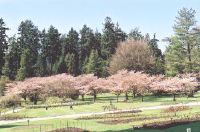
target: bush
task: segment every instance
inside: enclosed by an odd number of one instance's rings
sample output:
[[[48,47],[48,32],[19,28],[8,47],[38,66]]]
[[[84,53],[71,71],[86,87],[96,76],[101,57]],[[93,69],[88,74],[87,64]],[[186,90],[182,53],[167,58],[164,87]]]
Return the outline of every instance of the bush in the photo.
[[[63,99],[62,99],[58,97],[48,97],[45,102],[45,103],[49,105],[52,104],[57,104],[61,102],[62,102]]]
[[[20,99],[21,98],[17,95],[8,95],[6,96],[2,96],[0,99],[0,103],[2,107],[7,108],[13,107],[13,109],[19,105],[21,104]]]
[[[189,106],[174,106],[176,107],[172,106],[171,107],[164,109],[163,112],[167,113],[171,113],[175,112],[182,111],[190,109]]]
[[[79,93],[77,92],[73,93],[70,95],[70,97],[71,99],[76,100],[78,99],[79,95]]]
[[[0,120],[14,120],[26,118],[26,116],[19,115],[13,114],[8,114],[0,116]]]
[[[7,84],[9,81],[9,79],[7,77],[3,76],[0,78],[0,96],[3,96],[4,94],[6,82]]]

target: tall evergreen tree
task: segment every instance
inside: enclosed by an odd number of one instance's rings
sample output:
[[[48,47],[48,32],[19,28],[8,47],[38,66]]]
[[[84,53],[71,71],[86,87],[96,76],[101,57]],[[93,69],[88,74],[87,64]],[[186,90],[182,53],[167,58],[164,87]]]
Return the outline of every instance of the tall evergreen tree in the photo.
[[[193,28],[197,27],[196,26],[196,22],[195,15],[196,14],[195,10],[191,9],[183,8],[178,12],[178,16],[176,18],[175,24],[173,28],[175,32],[175,37],[171,39],[171,43],[168,48],[165,54],[166,54],[165,60],[166,66],[166,74],[170,76],[171,75],[173,76],[179,73],[183,73],[198,72],[200,69],[200,62],[199,64],[200,58],[199,60],[200,53],[198,49],[199,45],[200,45],[198,41],[198,35],[193,33]]]
[[[115,30],[115,25],[112,21],[110,17],[106,17],[105,20],[103,32],[102,36],[101,47],[101,57],[102,55],[103,59],[107,59],[110,58],[111,54],[113,54],[115,51],[116,46],[117,48],[117,44]]]
[[[9,63],[10,75],[10,79],[13,80],[15,79],[17,74],[17,70],[19,69],[20,65],[20,58],[21,54],[20,43],[18,42],[16,36],[15,38],[15,34],[12,38],[11,36],[8,41],[9,45],[9,54],[8,52],[9,56],[8,54],[9,58]]]
[[[4,64],[5,51],[8,49],[8,44],[6,39],[7,37],[6,32],[8,29],[5,24],[4,20],[1,18],[0,19],[0,77],[2,73],[2,68]]]
[[[193,70],[193,59],[192,52],[193,48],[196,43],[193,40],[193,35],[191,34],[191,30],[194,26],[195,28],[196,21],[195,17],[196,11],[192,9],[183,8],[178,12],[178,16],[176,18],[175,24],[173,28],[183,48],[184,48],[187,55],[187,58],[185,58],[185,72],[192,72]]]
[[[157,44],[159,40],[157,38],[156,40],[156,35],[155,33],[152,40],[151,38],[149,42],[148,40],[148,44],[150,48],[151,52],[152,52],[155,59],[155,65],[152,70],[152,74],[164,74],[164,56],[162,55],[162,51],[158,48],[158,44]]]
[[[106,17],[105,20],[104,26],[103,33],[101,37],[101,49],[100,47],[101,51],[100,53],[101,63],[102,61],[101,65],[101,69],[104,69],[104,72],[106,67],[108,67],[108,62],[112,54],[115,53],[115,50],[118,45],[118,43],[125,40],[127,36],[121,29],[118,24],[117,22],[116,26],[112,21],[110,17]],[[106,71],[103,76],[105,76],[107,72]]]
[[[76,30],[75,31],[72,27],[71,29],[67,35],[65,44],[63,46],[63,54],[66,56],[70,56],[67,60],[69,61],[70,59],[70,69],[69,66],[67,66],[68,70],[68,72],[71,71],[69,72],[75,74],[73,75],[78,75],[80,73],[79,64],[79,46],[80,48],[79,43],[79,35]]]
[[[91,50],[99,50],[99,54],[100,52],[100,48],[101,34],[97,32],[94,33],[96,34],[94,34],[92,29],[91,29],[85,25],[84,25],[81,31],[80,32],[81,37],[80,40],[79,56],[79,63],[80,71],[84,71],[81,68],[85,67],[83,65],[83,64],[85,60],[86,57],[89,57]]]
[[[43,51],[47,61],[47,64],[49,68],[49,72],[51,72],[48,74],[52,74],[52,69],[54,64],[58,61],[60,56],[62,52],[62,48],[60,38],[60,34],[56,28],[52,26],[50,26],[50,27],[47,32],[45,36],[45,31],[43,31]]]
[[[176,37],[172,37],[171,39],[171,43],[170,44],[167,48],[165,54],[165,74],[168,76],[175,76],[175,75],[180,73],[184,73],[184,61],[186,56],[184,55],[186,54],[183,48],[181,43],[177,37],[176,35]]]
[[[39,38],[40,40],[40,33],[38,29],[30,20],[25,20],[27,21],[22,21],[18,29],[19,39],[20,47],[21,49],[19,50],[24,51],[26,49],[28,49],[30,51],[30,55],[27,64],[27,76],[35,76],[35,72],[34,74],[35,68],[35,64],[36,64],[39,51],[40,47]]]

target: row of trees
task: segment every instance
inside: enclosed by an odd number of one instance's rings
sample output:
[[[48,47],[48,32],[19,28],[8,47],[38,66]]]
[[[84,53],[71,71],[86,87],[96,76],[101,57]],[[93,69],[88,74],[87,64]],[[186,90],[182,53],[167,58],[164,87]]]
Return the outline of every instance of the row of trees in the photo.
[[[188,74],[190,75],[182,75],[178,77],[169,78],[165,78],[164,76],[159,75],[151,76],[142,72],[129,71],[125,70],[121,70],[115,74],[106,78],[99,78],[93,74],[85,74],[75,77],[66,74],[62,74],[46,77],[37,77],[26,79],[23,81],[16,81],[12,83],[7,84],[7,96],[12,95],[20,95],[25,101],[28,97],[35,105],[40,98],[44,100],[48,97],[53,97],[68,98],[77,99],[80,94],[84,102],[84,95],[92,95],[95,102],[98,93],[111,92],[115,93],[117,97],[117,101],[120,94],[125,93],[126,100],[128,100],[128,94],[132,93],[134,99],[136,95],[137,95],[142,97],[142,102],[143,100],[143,96],[147,93],[161,94],[165,93],[166,94],[174,94],[174,102],[175,100],[175,94],[183,94],[192,95],[197,88],[198,84],[196,79],[196,75]]]
[[[158,59],[161,64],[162,62],[162,67],[154,67],[156,68],[149,71],[153,74],[164,73],[164,69],[163,67],[164,63],[162,54],[160,49],[158,49],[157,42],[158,41],[155,37],[151,40],[148,34],[146,34],[145,38],[137,28],[133,29],[128,35],[119,27],[119,25],[112,22],[111,18],[107,17],[104,23],[104,27],[101,33],[97,31],[94,31],[86,25],[78,32],[72,28],[67,34],[60,34],[56,28],[51,25],[47,31],[45,29],[41,31],[33,24],[30,20],[22,21],[18,29],[18,33],[12,37],[8,38],[5,31],[9,30],[6,26],[2,18],[0,20],[0,50],[1,48],[0,55],[0,91],[2,96],[5,89],[5,83],[9,80],[23,80],[27,77],[48,76],[61,73],[67,73],[76,76],[81,74],[85,74],[92,73],[100,77],[105,77],[113,73],[108,69],[111,58],[115,52],[119,42],[122,42],[128,39],[139,40],[145,40],[150,47],[153,52]],[[134,68],[128,69],[130,70],[135,69]]]
[[[61,73],[68,73],[76,76],[81,74],[88,73],[93,73],[97,76],[104,77],[108,75],[107,69],[106,69],[109,63],[109,60],[113,53],[115,53],[115,49],[119,42],[126,40],[128,38],[138,39],[142,39],[141,34],[137,29],[132,30],[129,35],[124,32],[119,26],[119,25],[112,22],[111,18],[107,17],[106,16],[103,28],[102,33],[93,30],[85,24],[79,32],[71,28],[67,34],[60,34],[58,30],[51,25],[47,31],[45,29],[41,31],[30,20],[22,21],[18,28],[18,33],[12,37],[7,39],[6,31],[8,30],[2,18],[0,20],[0,62],[0,76],[3,75],[8,77],[13,80],[15,79],[22,80],[26,77],[45,76]],[[147,33],[146,38],[151,44],[154,39],[156,44],[157,40],[155,38],[151,39]],[[157,46],[155,50],[158,50]]]

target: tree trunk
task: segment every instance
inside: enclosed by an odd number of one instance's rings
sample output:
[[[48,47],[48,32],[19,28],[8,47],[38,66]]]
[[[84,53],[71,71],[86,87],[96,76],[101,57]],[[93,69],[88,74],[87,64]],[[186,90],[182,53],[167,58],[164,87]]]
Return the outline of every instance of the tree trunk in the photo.
[[[176,101],[175,94],[173,94],[173,101]]]
[[[82,101],[85,101],[84,96],[84,94],[82,94],[81,97],[82,97]]]
[[[15,112],[14,109],[15,111],[15,106],[13,106],[13,113]]]
[[[25,101],[25,105],[27,101],[27,100],[26,96],[24,96],[23,98]]]
[[[126,91],[125,95],[125,99],[127,102],[128,98],[128,93]]]
[[[133,96],[133,100],[136,96],[136,94],[134,90],[132,92]]]
[[[34,102],[34,105],[37,105],[37,99],[35,98],[33,102]]]
[[[144,96],[142,94],[142,103],[144,100]]]
[[[118,103],[119,94],[117,94],[117,101]]]
[[[188,97],[194,97],[194,91],[191,91],[188,95]]]
[[[96,99],[96,91],[94,89],[93,93],[94,91],[93,96],[93,100],[95,103]]]
[[[192,70],[191,59],[191,48],[190,43],[187,43],[187,50],[188,54],[189,66],[189,72],[193,71]]]

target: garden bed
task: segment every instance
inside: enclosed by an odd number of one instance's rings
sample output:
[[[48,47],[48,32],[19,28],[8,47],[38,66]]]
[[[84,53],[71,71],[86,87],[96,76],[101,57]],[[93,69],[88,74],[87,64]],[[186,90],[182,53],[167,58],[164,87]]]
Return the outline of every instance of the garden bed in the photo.
[[[179,125],[183,125],[196,122],[200,121],[200,119],[196,120],[192,119],[191,120],[185,119],[180,119],[178,120],[171,120],[160,122],[155,122],[147,124],[144,124],[142,128],[149,129],[164,129],[172,127]]]
[[[162,117],[135,117],[137,118],[133,118],[119,119],[121,118],[109,120],[98,121],[98,123],[107,124],[111,125],[120,124],[124,124],[136,121],[139,121],[150,120],[164,118]]]
[[[84,130],[80,128],[68,127],[70,128],[55,129],[57,130],[48,131],[51,132],[90,132],[86,130]]]

